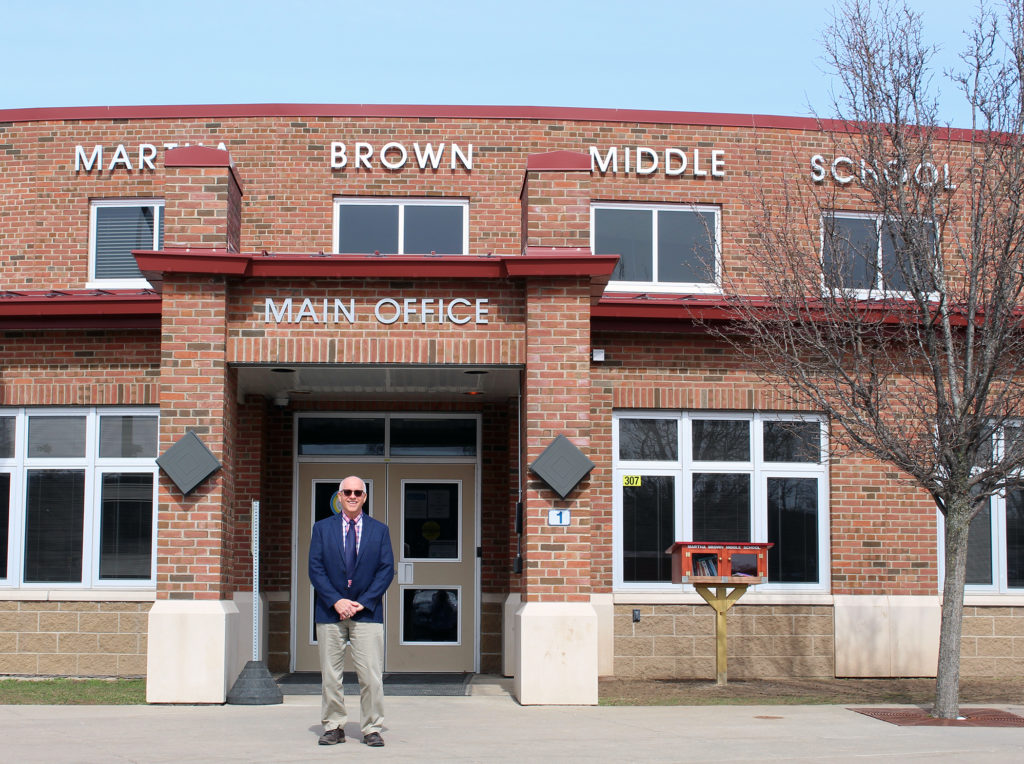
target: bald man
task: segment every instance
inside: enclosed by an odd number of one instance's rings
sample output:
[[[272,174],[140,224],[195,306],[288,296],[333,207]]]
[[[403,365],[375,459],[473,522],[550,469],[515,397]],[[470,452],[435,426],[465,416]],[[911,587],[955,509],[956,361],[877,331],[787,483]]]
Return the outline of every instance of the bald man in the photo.
[[[383,657],[384,653],[383,596],[396,574],[388,526],[364,514],[363,507],[367,499],[366,484],[359,477],[349,476],[338,485],[343,512],[316,522],[313,527],[309,557],[309,578],[315,590],[315,619],[322,675],[322,716],[323,732],[318,741],[321,746],[346,742],[344,728],[347,719],[342,682],[346,649],[350,645],[359,684],[362,742],[371,747],[383,747]]]

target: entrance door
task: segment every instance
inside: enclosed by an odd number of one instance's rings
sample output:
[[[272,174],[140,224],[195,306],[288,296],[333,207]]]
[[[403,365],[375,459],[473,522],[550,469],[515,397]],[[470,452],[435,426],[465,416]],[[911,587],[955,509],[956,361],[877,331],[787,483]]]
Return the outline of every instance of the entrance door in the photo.
[[[471,464],[434,464],[302,463],[298,469],[298,512],[295,580],[294,663],[296,671],[319,671],[319,660],[312,614],[313,592],[308,580],[308,549],[312,523],[331,514],[331,499],[341,480],[352,474],[366,480],[368,496],[363,511],[388,524],[398,573],[385,598],[385,670],[410,672],[473,671],[475,667],[475,634],[477,595],[475,580],[476,510],[475,466]]]
[[[387,627],[386,666],[389,671],[468,672],[474,670],[476,603],[475,577],[476,557],[475,467],[471,465],[392,465],[388,471],[389,522],[398,570],[397,580],[387,593]]]

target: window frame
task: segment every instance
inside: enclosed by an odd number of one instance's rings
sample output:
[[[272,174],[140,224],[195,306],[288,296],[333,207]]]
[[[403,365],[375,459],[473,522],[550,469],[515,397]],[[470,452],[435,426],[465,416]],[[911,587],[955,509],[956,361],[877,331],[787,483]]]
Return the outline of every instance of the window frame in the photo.
[[[991,497],[989,502],[990,562],[991,584],[979,584],[965,583],[965,594],[983,594],[1019,596],[1024,594],[1024,586],[1012,587],[1008,583],[1009,565],[1007,554],[1007,492],[1003,491]],[[945,576],[945,562],[944,547],[945,527],[941,514],[936,510],[936,517],[939,528],[938,536],[939,584],[940,590]],[[1001,457],[1002,450],[1005,446],[1004,432],[1002,428],[993,437],[997,456]],[[1023,422],[1006,422],[1007,426],[1022,427]]]
[[[875,266],[875,283],[870,287],[847,287],[831,290],[836,293],[842,293],[855,299],[912,299],[913,291],[890,289],[884,284],[885,264],[883,258],[884,252],[882,228],[888,216],[875,212],[836,210],[822,212],[819,218],[819,253],[822,272],[821,287],[824,295],[830,291],[826,279],[825,248],[826,236],[826,227],[825,218],[830,216],[836,219],[859,220],[873,220],[875,224],[875,231],[877,242]],[[935,250],[934,255],[937,259],[940,255],[939,231],[935,229]],[[939,297],[936,292],[929,292],[924,295],[926,300],[935,300]],[[922,218],[922,223],[934,225],[934,221],[928,218]]]
[[[654,278],[650,281],[638,281],[616,280],[609,281],[607,292],[676,293],[722,294],[722,207],[716,204],[613,202],[609,201],[592,201],[590,217],[590,244],[592,253],[597,251],[596,232],[596,221],[597,211],[602,209],[651,211],[652,252],[652,274]],[[673,282],[657,280],[658,260],[658,215],[659,211],[706,213],[714,213],[714,280],[707,282]]]
[[[154,232],[152,250],[160,250],[164,220],[165,200],[157,198],[122,198],[120,199],[92,199],[90,203],[89,224],[89,259],[87,288],[151,288],[151,284],[144,277],[112,279],[98,278],[96,274],[97,264],[97,218],[99,209],[118,207],[154,207]]]
[[[366,197],[338,195],[333,198],[332,247],[334,254],[359,254],[340,252],[340,227],[341,209],[342,205],[361,206],[398,206],[398,223],[397,238],[399,250],[404,250],[404,236],[405,212],[407,207],[423,206],[446,207],[456,207],[462,210],[462,253],[438,253],[436,254],[469,255],[469,200],[462,198],[440,197]],[[383,255],[405,255],[404,251],[393,253],[379,253]],[[425,252],[418,255],[424,256]]]
[[[8,533],[8,570],[0,570],[0,590],[155,590],[156,578],[158,493],[159,477],[155,457],[99,457],[100,418],[107,416],[157,417],[159,427],[159,409],[155,407],[87,407],[78,408],[27,407],[16,409],[0,409],[0,416],[12,416],[15,420],[14,455],[10,458],[0,458],[0,472],[11,474],[11,497]],[[32,471],[80,469],[84,472],[81,581],[25,582],[25,578],[28,474]],[[104,473],[151,474],[153,483],[150,569],[148,578],[130,579],[101,579],[100,574],[102,535],[102,477]],[[81,416],[86,418],[86,438],[84,454],[74,457],[34,457],[28,455],[28,431],[31,418]]]
[[[814,414],[711,411],[689,410],[685,411],[622,409],[613,412],[612,442],[613,516],[613,590],[617,592],[680,592],[679,585],[668,582],[628,582],[624,580],[623,484],[625,476],[634,474],[675,476],[674,518],[677,540],[693,540],[692,476],[697,473],[746,474],[750,476],[751,507],[750,512],[751,541],[761,543],[768,541],[767,485],[770,478],[812,477],[817,480],[818,503],[817,512],[818,582],[765,582],[757,587],[761,592],[826,593],[830,590],[830,499],[827,419]],[[620,460],[619,421],[625,419],[676,419],[678,424],[679,458],[673,461]],[[693,461],[692,424],[694,420],[722,420],[745,420],[750,422],[750,458],[746,461]],[[769,421],[809,421],[818,423],[820,428],[820,460],[815,463],[780,462],[768,461],[763,458],[763,423]],[[686,585],[685,591],[693,591],[692,585]]]

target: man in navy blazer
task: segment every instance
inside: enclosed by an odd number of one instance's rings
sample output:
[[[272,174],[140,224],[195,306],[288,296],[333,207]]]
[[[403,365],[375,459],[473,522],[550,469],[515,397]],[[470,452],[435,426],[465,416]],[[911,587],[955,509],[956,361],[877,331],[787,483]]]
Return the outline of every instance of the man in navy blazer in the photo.
[[[338,487],[343,512],[316,522],[313,527],[309,557],[309,578],[315,590],[315,619],[322,675],[322,723],[325,730],[317,742],[323,746],[345,742],[344,726],[347,720],[342,683],[346,647],[351,644],[353,661],[360,686],[361,730],[364,744],[374,747],[384,746],[381,731],[383,724],[383,658],[384,654],[383,597],[395,574],[393,552],[387,526],[361,512],[367,496],[364,480],[350,475]]]

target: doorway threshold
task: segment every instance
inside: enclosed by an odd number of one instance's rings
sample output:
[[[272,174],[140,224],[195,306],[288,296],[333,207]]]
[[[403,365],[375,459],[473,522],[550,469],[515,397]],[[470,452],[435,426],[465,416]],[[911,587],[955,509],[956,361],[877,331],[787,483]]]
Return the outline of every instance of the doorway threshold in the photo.
[[[469,695],[473,673],[429,673],[385,672],[383,679],[385,696],[462,696]],[[284,695],[319,695],[321,691],[321,672],[291,672],[276,678],[276,682]],[[358,681],[354,672],[344,672],[343,688],[346,695],[358,695],[359,691]]]

